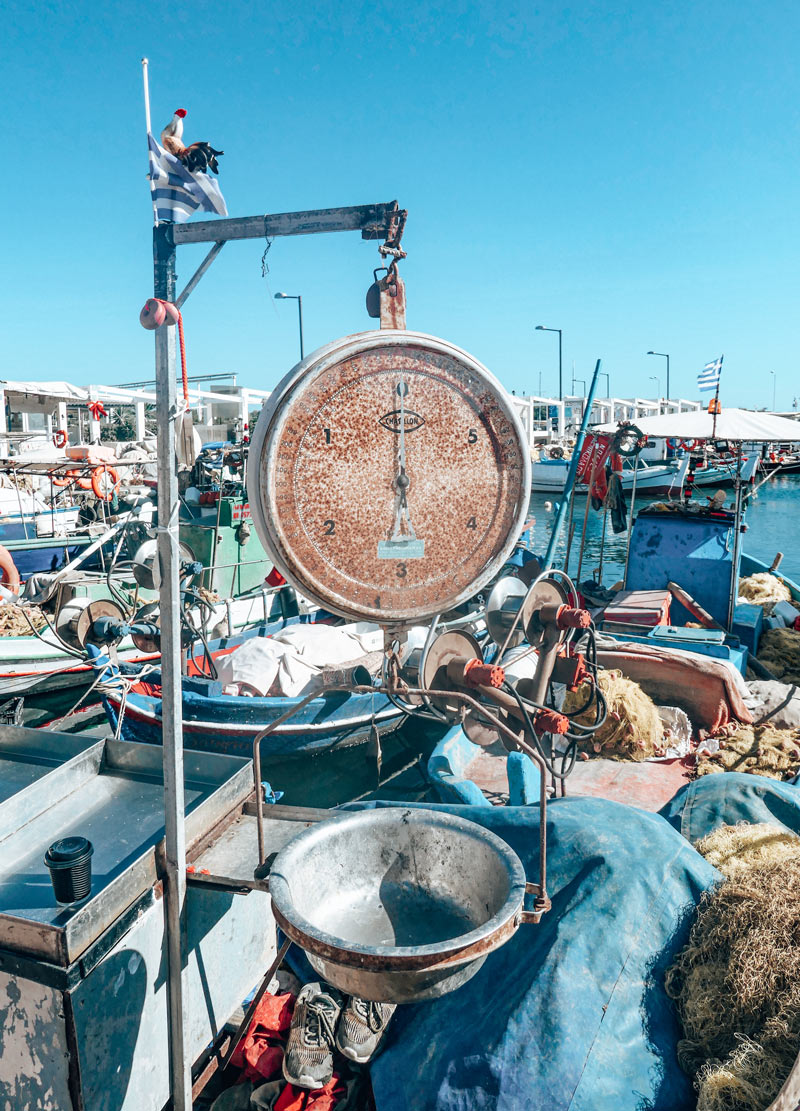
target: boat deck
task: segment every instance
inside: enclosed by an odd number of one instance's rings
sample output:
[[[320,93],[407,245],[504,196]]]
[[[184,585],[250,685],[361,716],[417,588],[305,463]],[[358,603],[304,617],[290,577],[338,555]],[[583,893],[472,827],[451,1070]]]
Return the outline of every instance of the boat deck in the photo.
[[[600,758],[594,758],[587,760],[578,760],[566,783],[567,796],[585,795],[604,798],[634,806],[653,812],[660,810],[678,791],[690,781],[693,767],[679,759],[666,761],[637,763]],[[499,744],[481,750],[464,771],[465,777],[473,781],[493,804],[502,805],[508,801],[508,788],[506,772],[506,751]]]

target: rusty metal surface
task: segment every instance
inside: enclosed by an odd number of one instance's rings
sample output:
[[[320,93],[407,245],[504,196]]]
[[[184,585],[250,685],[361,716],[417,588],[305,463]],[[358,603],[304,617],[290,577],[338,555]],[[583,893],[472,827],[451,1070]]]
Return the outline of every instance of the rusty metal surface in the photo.
[[[524,523],[529,499],[530,461],[524,434],[509,397],[488,371],[464,352],[436,338],[410,332],[381,331],[346,338],[317,351],[279,385],[261,415],[254,435],[248,483],[250,501],[260,538],[278,566],[298,589],[334,612],[387,625],[412,623],[457,605],[478,591],[502,566]],[[403,490],[397,485],[401,473],[408,478]]]
[[[405,283],[398,273],[396,265],[392,264],[386,277],[379,282],[380,329],[406,330],[406,294]]]

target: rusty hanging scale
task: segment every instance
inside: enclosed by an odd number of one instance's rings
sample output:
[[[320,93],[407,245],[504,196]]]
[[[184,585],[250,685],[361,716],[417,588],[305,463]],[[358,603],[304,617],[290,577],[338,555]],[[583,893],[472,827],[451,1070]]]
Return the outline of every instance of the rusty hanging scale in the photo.
[[[392,229],[385,242],[378,249],[384,261],[391,259],[388,265],[376,268],[373,272],[374,280],[366,295],[366,306],[368,315],[372,318],[380,320],[380,329],[406,330],[406,301],[405,284],[398,271],[397,262],[408,256],[400,245],[405,223],[406,211],[398,213],[398,222]]]

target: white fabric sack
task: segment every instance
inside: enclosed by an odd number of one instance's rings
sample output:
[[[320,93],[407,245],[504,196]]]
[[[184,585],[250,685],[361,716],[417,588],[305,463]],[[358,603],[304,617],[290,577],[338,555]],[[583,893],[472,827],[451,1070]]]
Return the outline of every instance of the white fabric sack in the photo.
[[[749,696],[746,700],[746,704],[753,715],[755,724],[767,724],[780,728],[800,728],[800,687],[771,680],[748,681]]]
[[[227,693],[254,693],[262,697],[270,696],[299,697],[312,692],[323,669],[348,663],[382,647],[384,634],[377,626],[365,622],[341,627],[301,624],[289,626],[271,638],[254,637],[245,641],[238,648],[217,660],[218,677]]]
[[[219,658],[216,662],[218,677],[226,693],[235,694],[247,693],[265,697],[269,694],[295,698],[305,693],[311,682],[318,674],[318,669],[305,661],[289,646],[281,644],[270,638],[255,637],[245,641],[232,652]]]

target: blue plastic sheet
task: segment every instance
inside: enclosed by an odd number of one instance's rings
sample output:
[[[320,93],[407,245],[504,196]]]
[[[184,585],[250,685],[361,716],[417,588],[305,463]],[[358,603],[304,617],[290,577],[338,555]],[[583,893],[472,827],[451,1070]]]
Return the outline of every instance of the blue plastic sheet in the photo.
[[[800,832],[800,789],[796,785],[745,773],[712,773],[704,776],[682,788],[660,812],[683,836],[693,843],[723,824],[735,824],[740,821],[779,824],[794,832]]]
[[[548,889],[554,905],[538,925],[523,925],[511,941],[490,956],[478,974],[464,987],[438,1000],[399,1007],[388,1031],[386,1049],[370,1066],[378,1111],[562,1111],[681,1111],[695,1107],[690,1081],[677,1065],[676,1046],[680,1034],[672,1007],[663,990],[664,971],[686,939],[689,914],[702,893],[719,875],[662,817],[599,798],[568,798],[555,801],[548,807]],[[487,827],[506,840],[520,856],[530,880],[538,879],[538,807],[496,808],[441,806]]]

